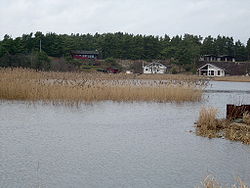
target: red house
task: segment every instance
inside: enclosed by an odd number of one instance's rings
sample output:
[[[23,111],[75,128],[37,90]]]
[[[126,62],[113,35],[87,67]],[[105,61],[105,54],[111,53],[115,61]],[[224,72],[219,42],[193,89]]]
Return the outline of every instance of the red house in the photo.
[[[116,68],[114,68],[110,67],[106,69],[108,73],[118,73],[120,71]]]
[[[100,54],[99,53],[98,51],[89,51],[77,50],[75,51],[71,51],[72,58],[77,59],[99,59]]]

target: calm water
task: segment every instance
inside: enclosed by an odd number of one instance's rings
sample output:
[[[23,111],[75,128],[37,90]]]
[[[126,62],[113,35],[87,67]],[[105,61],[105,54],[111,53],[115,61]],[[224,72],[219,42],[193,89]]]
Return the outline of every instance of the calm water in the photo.
[[[233,182],[238,175],[247,183],[250,184],[250,146],[239,143],[221,139],[209,139],[196,136],[188,131],[194,130],[193,124],[197,119],[201,106],[213,106],[219,108],[221,117],[225,116],[225,104],[230,103],[250,103],[250,83],[213,82],[211,87],[207,88],[203,103],[187,103],[179,105],[168,103],[119,103],[107,102],[83,105],[78,108],[46,105],[28,105],[23,102],[0,102],[0,187],[20,188],[39,187],[57,188],[80,187],[137,187],[176,187],[180,188],[195,187],[207,174],[213,174],[222,182]]]

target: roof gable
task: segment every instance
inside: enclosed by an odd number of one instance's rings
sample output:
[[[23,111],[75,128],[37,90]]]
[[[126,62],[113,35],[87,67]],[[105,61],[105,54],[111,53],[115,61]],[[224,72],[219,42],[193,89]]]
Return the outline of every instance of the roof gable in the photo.
[[[151,67],[158,66],[156,67],[168,68],[166,66],[160,63],[151,63],[143,67]]]
[[[219,69],[224,70],[224,69],[214,65],[210,63],[207,63],[204,65],[197,69],[200,70],[205,67],[207,66],[211,66],[216,68]]]

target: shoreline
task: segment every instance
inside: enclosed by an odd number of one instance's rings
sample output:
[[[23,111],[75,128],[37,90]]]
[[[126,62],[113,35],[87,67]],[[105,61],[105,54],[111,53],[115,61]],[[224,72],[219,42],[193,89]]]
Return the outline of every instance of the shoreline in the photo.
[[[224,77],[215,77],[210,80],[214,81],[218,81],[233,82],[250,82],[250,76],[228,76]]]

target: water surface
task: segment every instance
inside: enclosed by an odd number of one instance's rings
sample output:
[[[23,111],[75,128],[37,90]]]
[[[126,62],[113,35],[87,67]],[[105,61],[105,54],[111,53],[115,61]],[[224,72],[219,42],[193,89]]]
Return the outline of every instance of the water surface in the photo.
[[[175,187],[181,188],[194,187],[208,174],[213,174],[222,182],[232,183],[238,175],[247,183],[250,184],[250,146],[236,142],[220,139],[210,139],[199,137],[192,133],[194,123],[197,119],[199,111],[202,106],[213,106],[219,109],[221,117],[225,116],[225,104],[230,103],[250,103],[250,83],[212,82],[212,87],[207,88],[208,92],[204,96],[204,101],[200,103],[186,103],[182,104],[162,103],[124,103],[102,102],[91,104],[82,104],[79,108],[36,104],[37,105],[28,105],[22,102],[1,101],[0,109],[0,187],[46,187],[50,188],[87,187]]]

